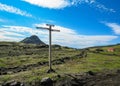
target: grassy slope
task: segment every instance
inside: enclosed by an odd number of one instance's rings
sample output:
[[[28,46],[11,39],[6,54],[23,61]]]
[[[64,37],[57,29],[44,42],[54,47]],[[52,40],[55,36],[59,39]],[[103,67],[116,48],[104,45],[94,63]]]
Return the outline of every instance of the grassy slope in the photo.
[[[11,80],[16,80],[26,82],[30,82],[34,80],[39,80],[44,77],[50,77],[54,79],[58,79],[54,76],[57,76],[57,74],[63,74],[76,73],[85,72],[90,70],[95,71],[99,71],[111,69],[116,69],[120,68],[120,59],[119,52],[120,47],[119,45],[115,46],[111,46],[118,49],[117,51],[116,51],[112,53],[116,53],[116,55],[107,55],[108,53],[111,54],[111,53],[106,51],[99,53],[95,53],[89,52],[87,58],[81,58],[74,56],[80,53],[80,51],[72,49],[65,49],[67,48],[59,49],[53,49],[53,59],[61,58],[62,57],[68,56],[72,57],[72,56],[76,58],[70,60],[63,64],[58,65],[54,65],[53,67],[56,71],[56,73],[48,74],[46,72],[48,68],[47,66],[43,66],[39,68],[34,68],[31,70],[17,73],[8,75],[2,75],[0,78],[0,83],[7,81],[13,79]],[[31,48],[31,52],[34,51],[34,52],[36,51],[37,53],[31,55],[27,55],[23,54],[18,56],[5,56],[4,58],[0,58],[0,66],[4,67],[17,66],[15,65],[19,66],[23,65],[37,63],[35,62],[42,61],[46,60],[45,61],[49,60],[47,59],[48,53],[47,55],[48,49],[46,48],[39,48],[39,49],[34,47],[35,48]],[[109,47],[102,47],[102,49],[106,50]],[[89,49],[93,51],[96,49],[94,48]],[[37,52],[37,50],[40,51],[42,52]],[[24,52],[25,53],[24,49],[22,49]],[[30,46],[32,47],[34,46]],[[26,52],[28,52],[27,50]],[[19,51],[19,48],[18,49]],[[103,54],[104,53],[106,54]]]

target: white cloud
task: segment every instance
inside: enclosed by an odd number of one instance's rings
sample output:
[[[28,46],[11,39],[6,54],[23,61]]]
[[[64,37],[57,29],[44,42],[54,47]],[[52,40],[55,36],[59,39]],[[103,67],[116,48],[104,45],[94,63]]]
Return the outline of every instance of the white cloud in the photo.
[[[46,34],[44,32],[39,30],[30,28],[31,27],[18,26],[11,26],[3,25],[4,30],[3,28],[2,30],[10,31],[18,33],[29,33],[31,35],[35,35],[33,34],[39,33]]]
[[[0,9],[1,11],[5,11],[11,13],[18,14],[23,16],[32,17],[32,15],[26,12],[19,9],[15,7],[4,4],[0,3]]]
[[[28,27],[18,26],[11,26],[3,25],[2,29],[1,27],[0,30],[0,34],[1,32],[0,37],[0,41],[19,41],[25,38],[27,34],[29,36],[39,33],[41,33],[41,35],[45,35],[49,33],[46,32],[46,34],[44,31],[36,30],[38,29],[33,29]],[[23,36],[23,34],[24,34],[24,35]]]
[[[115,10],[113,9],[107,8],[105,5],[101,4],[95,0],[21,0],[27,2],[31,4],[46,8],[55,9],[59,9],[71,6],[75,6],[79,5],[83,3],[86,3],[96,8],[107,11],[111,12],[115,12]]]
[[[13,42],[14,41],[18,42],[18,41],[23,39],[19,38],[11,37],[5,36],[0,34],[0,41],[9,41]]]
[[[64,8],[65,7],[70,5],[68,4],[70,4],[68,0],[22,0],[31,4],[32,4],[46,8],[47,6],[47,8],[56,9]]]
[[[17,41],[21,40],[20,36],[21,37],[25,36],[19,33],[13,32],[10,30],[8,30],[4,28],[0,28],[0,41]]]
[[[117,38],[117,36],[107,35],[91,35],[93,36],[89,35],[80,35],[74,30],[67,28],[59,26],[56,26],[52,29],[58,29],[61,31],[59,32],[53,32],[52,37],[53,35],[53,42],[54,44],[58,44],[66,46],[77,47],[77,48],[86,47],[98,45],[106,44],[113,40]],[[40,26],[46,27],[45,24],[36,24],[36,25],[42,27]],[[48,35],[43,39],[47,41],[48,39],[47,37]]]
[[[120,25],[116,23],[111,23],[105,22],[105,26],[106,25],[111,28],[114,32],[115,34],[120,35]]]
[[[0,30],[1,33],[2,31],[1,35],[5,35],[14,36],[24,36],[24,35],[17,33],[13,32],[3,31]]]
[[[59,32],[52,32],[52,43],[55,44],[59,44],[65,46],[80,48],[93,46],[97,45],[101,45],[106,44],[113,40],[117,38],[117,36],[107,35],[81,35],[76,32],[76,31],[69,28],[62,27],[60,26],[56,26],[52,29],[58,29],[61,31]],[[2,35],[3,39],[2,37],[3,40],[9,38],[11,41],[13,37],[13,41],[14,40],[20,41],[22,39],[26,37],[26,36],[24,36],[25,34],[29,34],[27,36],[29,36],[37,34],[40,38],[40,39],[46,43],[48,43],[48,37],[49,35],[47,30],[33,29],[28,27],[18,26],[2,26],[4,27],[0,29],[1,31],[5,31],[4,32],[1,36],[0,34],[0,39]],[[44,24],[35,24],[35,26],[41,26],[46,27],[46,25]],[[20,37],[17,40],[16,38],[15,34],[16,35]],[[12,35],[12,34],[15,36],[8,36],[9,34]],[[6,34],[5,32],[6,30]],[[24,35],[22,35],[23,33]],[[11,33],[8,33],[9,32]]]

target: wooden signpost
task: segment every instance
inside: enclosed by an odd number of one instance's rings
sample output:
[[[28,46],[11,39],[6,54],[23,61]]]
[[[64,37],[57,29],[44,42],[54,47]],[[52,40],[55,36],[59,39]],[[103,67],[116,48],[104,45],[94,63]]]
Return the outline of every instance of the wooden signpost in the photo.
[[[51,53],[52,51],[51,46],[52,48],[51,44],[52,40],[52,36],[51,32],[53,31],[60,32],[60,30],[53,29],[51,28],[55,26],[54,25],[48,24],[45,25],[50,27],[46,28],[47,27],[35,27],[38,29],[44,29],[49,30],[49,70],[47,71],[48,73],[52,72],[56,72],[52,69],[52,54]]]

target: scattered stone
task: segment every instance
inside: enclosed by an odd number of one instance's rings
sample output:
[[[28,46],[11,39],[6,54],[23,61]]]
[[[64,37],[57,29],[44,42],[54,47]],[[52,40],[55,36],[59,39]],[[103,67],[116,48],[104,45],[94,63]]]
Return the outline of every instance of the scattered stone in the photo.
[[[120,73],[120,69],[119,70],[118,68],[117,73]]]
[[[61,75],[58,74],[57,77],[60,78],[61,78]]]
[[[96,74],[92,71],[88,71],[87,74],[92,75],[92,76]]]
[[[12,80],[13,81],[9,81],[3,84],[2,86],[24,86],[24,84],[23,83]]]
[[[4,75],[8,74],[6,71],[1,74]]]
[[[53,81],[48,77],[46,77],[41,80],[41,85],[44,86],[53,86]]]
[[[55,70],[51,69],[50,69],[46,71],[48,72],[46,73],[55,73]]]

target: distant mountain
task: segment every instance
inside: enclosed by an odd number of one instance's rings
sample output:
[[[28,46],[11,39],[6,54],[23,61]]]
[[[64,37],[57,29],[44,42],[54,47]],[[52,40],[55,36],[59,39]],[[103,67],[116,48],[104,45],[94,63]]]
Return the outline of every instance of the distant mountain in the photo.
[[[41,41],[38,37],[39,36],[33,35],[31,36],[26,38],[21,41],[22,43],[31,44],[38,44],[45,45],[45,43]]]

